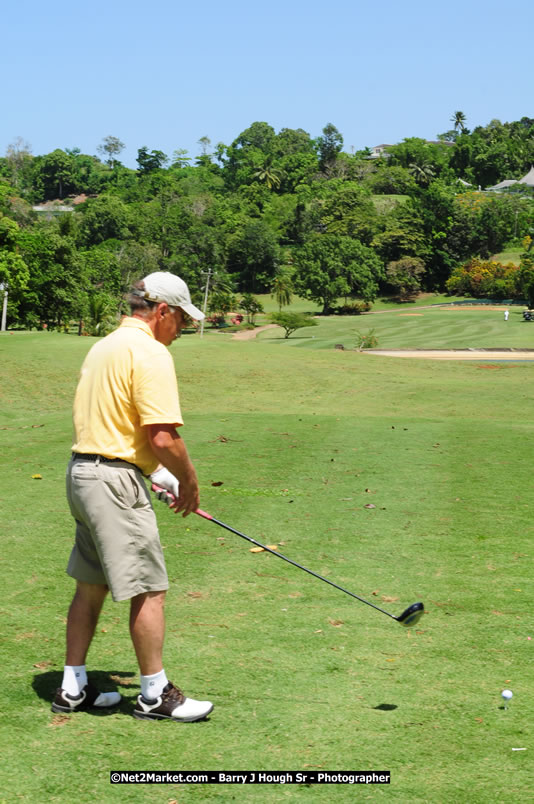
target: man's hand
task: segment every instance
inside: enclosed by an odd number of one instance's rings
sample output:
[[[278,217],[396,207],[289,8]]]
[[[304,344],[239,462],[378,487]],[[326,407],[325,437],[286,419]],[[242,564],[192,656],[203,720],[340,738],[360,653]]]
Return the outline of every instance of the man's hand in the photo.
[[[159,500],[169,506],[172,504],[175,499],[174,495],[170,492],[154,483],[151,484],[151,489]]]
[[[151,482],[161,488],[168,490],[174,497],[178,497],[179,493],[179,481],[170,471],[163,466],[159,466],[157,470],[150,475]]]
[[[163,424],[147,425],[148,438],[153,452],[163,466],[178,483],[178,492],[174,500],[169,506],[175,513],[182,512],[184,517],[195,511],[199,506],[199,493],[198,482],[195,470],[190,460],[184,443],[173,425]]]

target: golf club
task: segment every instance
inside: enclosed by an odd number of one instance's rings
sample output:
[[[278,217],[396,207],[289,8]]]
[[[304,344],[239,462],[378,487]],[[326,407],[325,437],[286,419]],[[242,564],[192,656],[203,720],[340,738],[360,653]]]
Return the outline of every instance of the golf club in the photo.
[[[353,593],[306,567],[237,530],[214,517],[201,509],[197,509],[195,513],[205,519],[212,522],[287,562],[367,605],[395,620],[406,627],[411,627],[419,621],[424,612],[424,606],[422,602],[414,603],[404,610],[400,615],[396,616],[374,604]],[[174,499],[173,494],[152,483],[152,489],[162,501],[168,503]]]

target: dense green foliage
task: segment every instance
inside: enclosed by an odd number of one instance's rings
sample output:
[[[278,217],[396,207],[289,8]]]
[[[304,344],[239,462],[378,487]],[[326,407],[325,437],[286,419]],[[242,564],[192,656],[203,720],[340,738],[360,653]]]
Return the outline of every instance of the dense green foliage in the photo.
[[[526,252],[521,255],[519,267],[512,263],[503,264],[497,261],[484,261],[475,258],[454,270],[446,284],[448,290],[451,294],[470,296],[475,298],[516,299],[520,298],[526,301],[531,310],[534,306],[534,253]]]
[[[534,232],[534,199],[530,188],[516,184],[506,193],[481,192],[475,189],[506,178],[520,178],[534,161],[534,119],[502,124],[497,121],[469,132],[462,112],[454,112],[454,128],[432,143],[412,136],[375,159],[367,149],[350,155],[342,151],[343,135],[329,122],[315,140],[302,129],[283,129],[278,133],[265,122],[255,122],[228,146],[201,138],[202,152],[193,163],[183,150],[177,149],[172,156],[144,145],[137,153],[137,171],[124,167],[118,159],[125,145],[116,137],[106,136],[97,150],[102,159],[69,148],[34,157],[25,141],[17,140],[0,160],[0,281],[9,285],[8,325],[60,327],[72,319],[94,320],[96,309],[117,313],[117,300],[133,279],[157,268],[177,272],[188,281],[198,304],[202,300],[203,272],[211,268],[220,290],[243,294],[273,293],[282,307],[293,293],[320,303],[327,314],[340,297],[373,301],[379,293],[395,292],[404,297],[420,290],[443,290],[453,271],[471,258],[485,259]]]

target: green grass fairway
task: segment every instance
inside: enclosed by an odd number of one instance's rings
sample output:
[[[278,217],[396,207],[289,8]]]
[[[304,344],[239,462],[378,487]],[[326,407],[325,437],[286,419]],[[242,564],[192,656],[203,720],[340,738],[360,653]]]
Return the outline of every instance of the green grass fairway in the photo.
[[[521,264],[520,263],[520,257],[522,253],[524,253],[525,248],[520,247],[516,248],[509,248],[497,254],[493,255],[491,259],[494,261],[503,263],[504,264],[511,262],[517,265]]]
[[[386,312],[372,313],[350,318],[333,316],[324,318],[317,317],[318,327],[299,330],[288,339],[283,339],[283,329],[266,330],[257,336],[263,342],[270,342],[282,345],[315,349],[332,348],[340,342],[347,349],[355,348],[357,331],[365,333],[373,329],[378,340],[378,348],[389,349],[435,349],[490,348],[494,347],[513,348],[534,348],[534,323],[523,321],[522,308],[511,306],[509,321],[504,321],[504,309],[488,309],[481,307],[476,310],[444,307],[415,309],[400,307],[392,308]]]
[[[375,326],[380,346],[531,345],[534,328],[494,311],[425,311],[422,318],[400,317],[401,309],[380,315],[320,321],[313,349],[279,347],[312,344],[308,329],[284,342],[269,330],[257,341],[239,342],[222,333],[184,337],[172,346],[187,424],[182,431],[200,476],[202,509],[395,614],[421,599],[428,613],[414,630],[405,627],[269,554],[250,552],[250,544],[193,515],[184,521],[155,501],[171,582],[168,598],[165,667],[170,677],[193,697],[210,697],[216,708],[208,721],[195,724],[141,722],[130,717],[140,685],[128,632],[128,606],[107,601],[88,660],[89,676],[104,689],[119,689],[125,698],[116,712],[59,716],[50,711],[51,698],[62,677],[65,617],[74,586],[64,571],[74,533],[64,496],[64,472],[70,449],[72,396],[82,359],[95,339],[49,333],[10,333],[0,335],[0,504],[3,534],[1,802],[243,802],[382,800],[400,802],[531,802],[534,708],[532,670],[534,643],[532,575],[533,511],[533,368],[529,365],[399,360],[331,349],[333,339],[349,345],[353,330]],[[109,785],[109,770],[390,770],[392,784],[355,790],[352,786]],[[508,711],[501,708],[500,693],[506,686],[515,693]]]

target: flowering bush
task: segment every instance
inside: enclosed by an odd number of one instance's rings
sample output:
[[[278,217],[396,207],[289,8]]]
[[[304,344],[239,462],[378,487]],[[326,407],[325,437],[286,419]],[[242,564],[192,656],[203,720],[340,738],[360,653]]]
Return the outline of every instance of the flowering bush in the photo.
[[[488,260],[484,261],[479,258],[475,258],[455,269],[446,283],[446,287],[449,294],[471,296],[475,298],[505,298],[510,299],[521,295],[518,285],[519,267],[512,263],[504,264]]]

